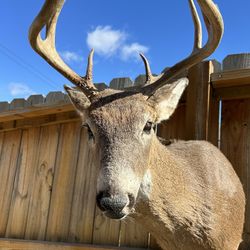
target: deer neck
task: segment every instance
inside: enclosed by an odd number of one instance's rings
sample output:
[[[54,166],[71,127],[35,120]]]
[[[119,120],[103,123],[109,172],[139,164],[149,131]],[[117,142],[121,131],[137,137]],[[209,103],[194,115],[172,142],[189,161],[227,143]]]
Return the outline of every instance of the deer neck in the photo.
[[[189,184],[185,178],[185,170],[176,157],[167,146],[163,145],[155,138],[152,145],[151,154],[151,158],[149,161],[149,169],[147,175],[149,175],[151,180],[150,190],[147,198],[143,198],[139,200],[136,210],[138,214],[136,218],[137,221],[148,229],[158,239],[160,244],[163,249],[182,249],[181,242],[178,238],[191,238],[187,241],[192,241],[192,232],[190,235],[186,235],[186,230],[182,229],[187,227],[192,215],[189,214],[189,209],[190,203],[189,199],[192,195],[190,192]],[[189,249],[186,244],[184,249]],[[196,249],[200,249],[198,245]]]

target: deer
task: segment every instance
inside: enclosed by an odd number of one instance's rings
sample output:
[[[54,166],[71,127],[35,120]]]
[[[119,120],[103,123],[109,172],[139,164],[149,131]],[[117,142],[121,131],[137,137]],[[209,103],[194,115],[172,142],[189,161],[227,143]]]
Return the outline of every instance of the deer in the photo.
[[[208,40],[202,47],[202,30],[200,18],[194,0],[189,0],[190,7],[195,29],[194,44],[191,54],[158,76],[152,74],[148,60],[144,55],[140,54],[146,68],[146,80],[142,85],[122,90],[105,89],[99,92],[93,82],[93,49],[89,54],[86,73],[83,77],[74,72],[62,59],[56,49],[55,42],[55,34],[58,17],[64,4],[64,0],[46,0],[42,8],[30,27],[29,34],[29,40],[33,49],[53,67],[75,85],[75,87],[64,86],[71,101],[81,118],[83,126],[87,129],[89,136],[89,144],[98,159],[99,171],[97,178],[96,197],[96,203],[104,215],[112,219],[119,220],[130,217],[140,224],[154,236],[162,249],[171,250],[179,249],[192,250],[214,249],[219,250],[237,250],[241,242],[244,221],[245,197],[241,183],[230,163],[218,148],[205,141],[175,141],[166,145],[159,140],[155,132],[157,124],[169,119],[174,112],[182,95],[188,84],[188,77],[177,77],[180,73],[207,58],[215,51],[219,44],[223,34],[224,26],[221,14],[216,4],[211,0],[197,0],[208,32]],[[43,39],[40,34],[45,26],[46,34]]]

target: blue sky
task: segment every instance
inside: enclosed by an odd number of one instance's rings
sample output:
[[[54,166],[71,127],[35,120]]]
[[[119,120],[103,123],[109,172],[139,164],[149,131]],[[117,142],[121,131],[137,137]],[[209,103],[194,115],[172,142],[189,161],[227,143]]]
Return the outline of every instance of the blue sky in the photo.
[[[95,47],[96,51],[94,59],[94,82],[104,82],[108,84],[115,77],[129,77],[133,79],[138,75],[144,73],[143,65],[137,56],[137,50],[143,51],[149,59],[153,73],[159,73],[167,66],[171,66],[189,54],[193,43],[193,27],[187,0],[168,1],[164,0],[147,1],[137,0],[107,0],[93,0],[89,1],[77,0],[67,0],[58,22],[57,37],[57,49],[72,68],[81,75],[85,75],[86,60],[90,47]],[[62,85],[69,82],[65,79],[44,61],[30,48],[27,37],[29,26],[43,4],[45,0],[27,0],[23,1],[17,0],[0,0],[0,28],[1,32],[0,39],[0,101],[9,101],[15,98],[26,97],[32,94],[45,94],[51,91],[62,90]],[[219,48],[211,57],[221,61],[227,54],[250,52],[250,0],[217,0],[216,2],[219,6],[224,18],[225,28],[224,36]]]

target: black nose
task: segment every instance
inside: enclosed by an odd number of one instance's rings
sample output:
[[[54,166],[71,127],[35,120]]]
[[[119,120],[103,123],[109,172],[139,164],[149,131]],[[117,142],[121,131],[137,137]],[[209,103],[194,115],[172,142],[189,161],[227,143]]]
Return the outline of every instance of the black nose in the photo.
[[[123,211],[123,210],[129,203],[129,197],[126,195],[114,195],[112,196],[106,193],[102,192],[100,192],[97,196],[96,198],[98,207],[103,211],[105,211],[105,215],[107,215],[107,216],[115,219],[119,219],[125,216],[126,215]]]

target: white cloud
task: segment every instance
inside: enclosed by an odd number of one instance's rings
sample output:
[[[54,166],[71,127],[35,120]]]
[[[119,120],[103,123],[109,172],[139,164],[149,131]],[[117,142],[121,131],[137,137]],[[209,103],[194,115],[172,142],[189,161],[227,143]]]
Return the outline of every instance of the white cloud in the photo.
[[[12,82],[14,83],[10,83],[8,86],[10,93],[13,97],[25,97],[31,95],[35,93],[29,86],[23,83],[16,83]]]
[[[68,63],[77,62],[82,62],[83,60],[83,58],[81,56],[74,52],[70,51],[64,51],[60,52],[60,54],[64,61]]]
[[[86,42],[89,48],[94,48],[96,53],[100,55],[109,57],[114,55],[118,55],[122,60],[128,60],[132,59],[137,60],[140,52],[143,53],[147,53],[149,49],[147,46],[142,45],[137,42],[131,43],[131,44],[126,41],[129,36],[126,32],[119,30],[112,29],[112,26],[97,26],[93,31],[88,33]]]
[[[133,43],[129,45],[124,45],[121,49],[121,57],[123,60],[134,59],[138,59],[139,53],[147,53],[149,49],[149,48],[145,46],[138,43]]]
[[[122,45],[126,39],[127,35],[126,33],[119,30],[115,30],[110,26],[97,26],[96,29],[91,32],[87,34],[87,44],[89,48],[94,48],[97,54],[103,55],[106,56],[110,56],[116,53],[117,51]]]

